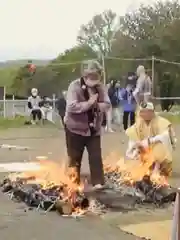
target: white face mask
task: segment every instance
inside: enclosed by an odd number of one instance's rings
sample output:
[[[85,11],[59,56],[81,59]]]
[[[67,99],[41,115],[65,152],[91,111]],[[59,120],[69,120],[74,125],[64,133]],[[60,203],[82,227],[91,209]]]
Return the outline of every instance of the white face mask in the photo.
[[[35,97],[37,96],[37,92],[32,92],[32,96]]]
[[[127,86],[126,89],[129,93],[132,89],[132,87],[131,86]]]
[[[97,80],[85,79],[85,82],[88,87],[93,87],[97,86],[100,82],[100,80]]]

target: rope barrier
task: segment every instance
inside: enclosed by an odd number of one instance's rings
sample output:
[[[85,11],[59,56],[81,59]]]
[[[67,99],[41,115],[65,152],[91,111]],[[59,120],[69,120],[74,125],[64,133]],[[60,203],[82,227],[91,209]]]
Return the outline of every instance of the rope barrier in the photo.
[[[180,97],[153,97],[153,99],[158,100],[179,100],[180,98]]]
[[[114,60],[129,61],[157,61],[161,62],[166,63],[177,65],[180,65],[180,62],[170,61],[158,58],[153,57],[155,58],[150,57],[146,58],[127,58],[111,57],[104,57],[104,59]],[[81,61],[68,62],[64,62],[54,63],[53,62],[43,66],[64,66],[80,64],[84,61],[89,60],[100,60],[97,58],[93,58],[91,59],[85,59]]]
[[[111,57],[104,57],[104,59],[114,60],[118,60],[131,61],[152,61],[152,58],[125,58]]]
[[[159,61],[160,62],[172,64],[176,65],[180,65],[180,62],[168,61],[163,59],[155,58],[154,57],[154,61]]]
[[[82,64],[82,62],[88,60],[86,61],[91,60],[99,60],[96,58],[94,59],[87,59],[80,61],[71,62],[67,62],[53,63],[48,64],[45,66],[60,66],[63,65],[61,66],[71,65]]]

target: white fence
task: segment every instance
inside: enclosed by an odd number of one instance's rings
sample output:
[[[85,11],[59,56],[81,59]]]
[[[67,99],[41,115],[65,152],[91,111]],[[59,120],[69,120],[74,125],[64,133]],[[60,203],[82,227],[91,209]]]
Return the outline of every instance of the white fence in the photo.
[[[3,117],[12,118],[16,116],[17,115],[23,116],[27,116],[27,118],[30,114],[28,107],[28,100],[0,100],[0,116]],[[52,117],[54,122],[56,122],[57,119],[59,119],[59,115],[58,114],[56,111],[55,106],[55,99],[53,102],[53,115]]]
[[[16,115],[28,116],[29,114],[27,103],[27,100],[0,100],[0,115],[6,117],[14,117]]]

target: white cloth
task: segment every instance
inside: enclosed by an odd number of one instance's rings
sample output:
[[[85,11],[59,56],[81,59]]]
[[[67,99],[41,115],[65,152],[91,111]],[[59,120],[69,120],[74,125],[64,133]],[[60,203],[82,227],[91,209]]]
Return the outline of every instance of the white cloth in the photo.
[[[107,130],[112,130],[112,106],[106,113],[106,126]]]
[[[169,132],[167,129],[166,131],[159,135],[157,135],[154,137],[150,138],[150,141],[153,145],[153,143],[160,142],[166,146],[167,146],[168,150],[169,148],[171,152],[173,150],[172,147],[171,141],[170,137]]]
[[[135,159],[136,155],[138,154],[136,146],[137,142],[130,140],[129,139],[128,146],[126,153],[126,158],[129,159]]]
[[[112,128],[112,121],[114,121],[114,123],[118,124],[121,128],[122,124],[122,120],[123,114],[122,109],[120,106],[116,108],[112,108],[112,106],[106,113],[106,118],[107,122],[106,126],[107,130],[111,130]]]
[[[47,107],[49,108],[45,107],[41,107],[41,109],[40,109],[42,113],[43,119],[46,119],[52,122],[52,117],[53,119],[52,114],[53,116],[53,111],[52,107]]]
[[[150,98],[152,90],[152,85],[151,80],[149,76],[144,73],[146,72],[141,72],[138,79],[136,84],[136,88],[134,92],[133,91],[133,95],[137,103],[140,103],[141,101],[148,102]]]
[[[122,109],[119,105],[117,108],[112,108],[112,118],[116,124],[120,125],[121,127],[122,123],[122,115],[123,117]]]

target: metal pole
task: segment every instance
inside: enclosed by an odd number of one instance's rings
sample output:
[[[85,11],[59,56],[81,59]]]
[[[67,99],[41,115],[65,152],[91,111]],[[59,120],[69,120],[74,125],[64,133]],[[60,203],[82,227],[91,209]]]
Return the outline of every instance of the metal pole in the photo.
[[[53,110],[55,110],[56,104],[56,96],[57,95],[53,94]]]
[[[180,194],[178,189],[176,196],[176,198],[174,206],[173,218],[172,225],[172,229],[171,238],[169,239],[174,240],[180,240]]]
[[[105,86],[106,84],[106,74],[105,63],[105,59],[103,53],[102,56],[101,55],[102,59],[103,75],[103,80]]]
[[[180,193],[178,192],[177,191],[178,197],[178,216],[177,229],[177,240],[180,240]]]
[[[4,91],[3,102],[3,115],[5,119],[6,117],[6,87],[4,87]]]
[[[151,75],[152,81],[152,97],[155,97],[155,86],[154,88],[155,82],[155,77],[154,68],[155,62],[155,58],[156,57],[152,56],[152,77]]]
[[[14,102],[15,100],[15,96],[13,94],[12,98],[13,104],[12,106],[13,110],[13,118],[15,118],[15,106]]]

